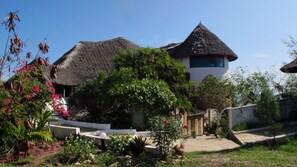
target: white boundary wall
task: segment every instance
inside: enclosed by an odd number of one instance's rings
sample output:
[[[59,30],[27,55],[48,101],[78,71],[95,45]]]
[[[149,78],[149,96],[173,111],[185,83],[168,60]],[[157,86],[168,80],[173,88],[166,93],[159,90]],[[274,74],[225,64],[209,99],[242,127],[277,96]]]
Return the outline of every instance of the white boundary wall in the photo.
[[[248,105],[242,106],[240,107],[228,108],[229,125],[229,129],[232,129],[235,125],[243,123],[258,123],[260,121],[255,115],[254,110],[256,106],[255,104],[250,104]]]

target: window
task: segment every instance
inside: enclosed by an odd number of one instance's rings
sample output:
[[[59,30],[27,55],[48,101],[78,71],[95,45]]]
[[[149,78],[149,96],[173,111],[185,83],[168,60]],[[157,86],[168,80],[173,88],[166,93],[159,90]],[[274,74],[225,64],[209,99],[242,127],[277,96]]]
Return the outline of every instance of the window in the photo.
[[[222,57],[211,57],[213,58],[205,57],[190,57],[190,68],[201,67],[222,67],[223,69],[224,65],[224,58]]]

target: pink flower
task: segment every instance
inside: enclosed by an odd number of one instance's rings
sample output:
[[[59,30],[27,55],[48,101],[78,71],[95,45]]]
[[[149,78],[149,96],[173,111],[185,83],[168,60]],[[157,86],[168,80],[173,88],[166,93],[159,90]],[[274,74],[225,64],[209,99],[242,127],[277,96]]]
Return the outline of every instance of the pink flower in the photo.
[[[41,92],[42,92],[42,90],[37,84],[36,86],[31,89],[36,93]]]
[[[51,90],[53,94],[54,92],[55,94],[55,89],[52,84],[51,82],[46,82],[46,83]]]
[[[164,124],[168,124],[168,120],[163,120],[162,124],[163,123]]]
[[[11,104],[12,102],[12,98],[7,98],[9,99],[6,99],[7,104]]]
[[[54,151],[54,148],[52,147],[47,148],[48,151]]]
[[[59,101],[60,99],[60,95],[58,94],[52,94],[51,97],[54,101]]]
[[[11,113],[13,110],[10,108],[8,108],[7,111],[7,113]]]
[[[35,93],[31,93],[28,97],[30,99],[34,98],[35,97]]]
[[[19,73],[23,71],[29,72],[32,71],[33,67],[32,69],[32,66],[28,65],[26,65],[22,67],[18,70],[15,72]]]

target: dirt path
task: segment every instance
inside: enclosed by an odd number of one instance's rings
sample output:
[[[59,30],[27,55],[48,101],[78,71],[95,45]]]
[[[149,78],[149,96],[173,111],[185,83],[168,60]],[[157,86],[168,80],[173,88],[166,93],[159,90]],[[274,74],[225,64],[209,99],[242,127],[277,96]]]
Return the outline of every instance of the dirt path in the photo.
[[[227,149],[231,149],[240,147],[241,146],[232,141],[224,138],[217,138],[213,135],[209,135],[211,136],[199,136],[195,139],[191,138],[186,140],[184,144],[184,150],[185,152],[198,151],[218,151]]]

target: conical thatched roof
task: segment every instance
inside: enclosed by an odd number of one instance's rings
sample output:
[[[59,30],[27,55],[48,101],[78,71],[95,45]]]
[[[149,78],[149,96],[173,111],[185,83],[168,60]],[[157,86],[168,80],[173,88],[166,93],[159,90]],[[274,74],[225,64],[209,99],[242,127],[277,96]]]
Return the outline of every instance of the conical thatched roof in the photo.
[[[56,84],[64,85],[73,86],[79,85],[83,83],[88,79],[92,79],[97,76],[99,71],[102,70],[108,73],[113,67],[113,57],[122,50],[129,49],[134,49],[139,48],[139,46],[123,38],[119,37],[111,40],[97,42],[93,42],[81,41],[69,51],[66,53],[52,65],[47,66],[45,71],[45,77],[49,80]]]
[[[167,50],[172,57],[177,58],[192,56],[196,57],[197,56],[212,56],[210,55],[219,56],[227,56],[227,57],[229,61],[233,61],[237,59],[238,58],[236,54],[223,42],[214,34],[210,31],[201,23],[200,23],[186,39],[184,42],[177,46],[173,48]]]
[[[285,73],[297,73],[297,57],[296,59],[280,68],[281,71]]]

